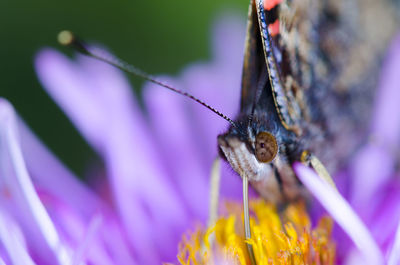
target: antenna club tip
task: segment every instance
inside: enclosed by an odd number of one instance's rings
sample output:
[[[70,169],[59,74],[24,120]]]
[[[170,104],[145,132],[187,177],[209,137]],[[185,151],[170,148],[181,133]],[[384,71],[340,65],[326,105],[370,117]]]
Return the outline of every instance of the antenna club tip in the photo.
[[[57,37],[58,42],[62,45],[66,46],[71,44],[74,40],[74,35],[71,31],[67,30],[60,31]]]

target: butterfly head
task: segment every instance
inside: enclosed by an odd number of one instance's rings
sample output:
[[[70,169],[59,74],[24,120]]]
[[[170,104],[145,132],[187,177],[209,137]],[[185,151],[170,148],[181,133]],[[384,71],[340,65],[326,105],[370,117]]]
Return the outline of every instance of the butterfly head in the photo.
[[[260,122],[237,122],[236,126],[232,126],[227,133],[218,136],[218,142],[221,154],[230,164],[235,171],[241,176],[245,176],[252,180],[260,180],[271,170],[270,163],[274,161],[279,155],[279,137],[280,131],[276,128],[269,128],[266,126],[260,126]]]

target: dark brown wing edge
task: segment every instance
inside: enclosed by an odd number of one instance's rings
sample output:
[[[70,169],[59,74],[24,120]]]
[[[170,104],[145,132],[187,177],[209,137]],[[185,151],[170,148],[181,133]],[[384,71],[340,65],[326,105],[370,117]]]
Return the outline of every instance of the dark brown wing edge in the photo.
[[[254,103],[255,95],[260,76],[261,65],[265,65],[264,59],[262,55],[263,51],[261,37],[259,29],[256,9],[254,0],[251,0],[250,2],[248,14],[246,39],[245,41],[244,60],[243,65],[241,91],[241,105],[240,109],[242,113],[249,113]]]

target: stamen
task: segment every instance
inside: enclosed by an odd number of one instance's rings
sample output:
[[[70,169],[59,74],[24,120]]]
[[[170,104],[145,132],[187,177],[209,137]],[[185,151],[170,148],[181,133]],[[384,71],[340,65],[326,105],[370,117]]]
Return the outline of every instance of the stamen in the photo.
[[[274,206],[262,200],[250,201],[250,209],[252,213],[250,220],[252,236],[247,242],[243,231],[242,217],[243,213],[240,203],[226,203],[227,216],[219,218],[215,226],[204,229],[199,229],[195,232],[184,236],[179,246],[178,261],[183,264],[251,264],[247,249],[247,243],[253,246],[256,265],[271,264],[291,265],[304,264],[319,264],[323,265],[334,264],[335,254],[335,245],[331,239],[331,233],[333,222],[329,217],[322,217],[317,226],[312,229],[304,203],[299,202],[288,206],[283,212],[278,212]],[[215,236],[215,242],[212,246],[209,242],[211,235]]]

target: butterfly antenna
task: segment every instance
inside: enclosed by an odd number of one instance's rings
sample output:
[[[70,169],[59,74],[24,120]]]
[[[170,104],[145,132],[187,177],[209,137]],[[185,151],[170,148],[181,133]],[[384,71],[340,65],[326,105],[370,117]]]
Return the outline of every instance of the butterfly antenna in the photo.
[[[232,126],[236,127],[234,121],[219,111],[209,105],[203,101],[188,93],[184,91],[175,88],[163,82],[158,80],[142,70],[131,65],[118,58],[108,55],[100,49],[95,49],[91,48],[82,41],[75,36],[72,32],[68,31],[61,31],[58,36],[59,43],[65,46],[69,46],[73,48],[79,52],[90,57],[97,59],[113,66],[133,75],[140,77],[146,80],[163,87],[168,89],[174,92],[189,98],[202,105],[216,114],[229,122]]]

